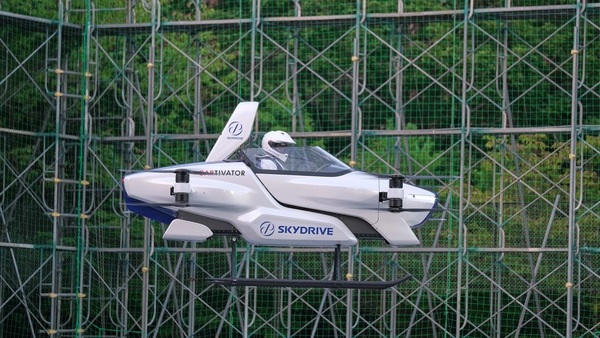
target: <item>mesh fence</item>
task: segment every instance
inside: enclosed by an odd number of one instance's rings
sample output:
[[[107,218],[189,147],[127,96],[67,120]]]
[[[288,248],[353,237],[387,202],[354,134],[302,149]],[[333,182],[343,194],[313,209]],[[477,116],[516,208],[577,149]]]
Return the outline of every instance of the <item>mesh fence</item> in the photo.
[[[598,1],[286,1],[208,0],[116,3],[111,1],[32,4],[14,1],[0,3],[0,171],[3,180],[0,195],[0,336],[213,337],[345,337],[598,337],[598,294],[600,127],[598,80]],[[379,174],[403,174],[408,182],[437,193],[439,202],[430,219],[415,231],[421,246],[393,247],[378,239],[361,239],[359,245],[342,249],[338,270],[334,248],[252,246],[241,238],[220,235],[201,243],[162,240],[166,225],[134,214],[125,207],[121,184],[123,175],[137,171],[205,160],[239,101],[261,102],[250,145],[257,145],[268,130],[287,130],[300,145],[318,145],[356,169]],[[403,284],[381,290],[291,287],[222,286],[213,280],[230,277],[275,280],[328,281],[336,277],[353,281],[382,282],[410,276]]]

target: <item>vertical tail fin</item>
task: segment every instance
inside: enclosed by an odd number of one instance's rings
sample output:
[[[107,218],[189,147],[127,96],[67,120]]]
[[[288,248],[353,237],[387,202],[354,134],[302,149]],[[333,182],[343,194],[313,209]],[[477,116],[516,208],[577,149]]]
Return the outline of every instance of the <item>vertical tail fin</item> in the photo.
[[[227,158],[240,147],[243,143],[247,141],[250,135],[256,115],[258,107],[258,102],[240,102],[236,108],[224,128],[220,136],[217,140],[211,151],[206,159],[206,162],[217,161],[221,161]]]

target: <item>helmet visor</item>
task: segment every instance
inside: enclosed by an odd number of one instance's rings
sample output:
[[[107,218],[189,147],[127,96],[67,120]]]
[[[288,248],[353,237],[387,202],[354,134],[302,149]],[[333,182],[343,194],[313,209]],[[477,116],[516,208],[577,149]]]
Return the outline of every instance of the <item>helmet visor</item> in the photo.
[[[284,161],[286,160],[289,153],[292,149],[292,147],[289,147],[293,145],[293,144],[282,142],[273,141],[269,141],[269,145],[272,150],[276,153],[280,154],[286,158],[279,158]]]
[[[273,148],[285,148],[289,146],[290,146],[290,144],[281,142],[269,141],[269,145]]]

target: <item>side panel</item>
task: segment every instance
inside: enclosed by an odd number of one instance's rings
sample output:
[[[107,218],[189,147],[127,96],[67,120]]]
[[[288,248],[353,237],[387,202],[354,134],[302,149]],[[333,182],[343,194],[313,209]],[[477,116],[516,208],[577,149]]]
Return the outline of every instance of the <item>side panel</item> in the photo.
[[[399,246],[420,245],[419,241],[412,230],[426,221],[437,202],[436,195],[428,191],[409,184],[404,184],[403,191],[403,206],[406,210],[399,212],[391,212],[387,201],[379,202],[380,192],[387,193],[389,189],[389,179],[361,172],[352,172],[345,175],[332,177],[326,176],[313,176],[270,174],[258,174],[259,178],[276,200],[285,205],[292,207],[303,208],[335,214],[352,216],[360,218],[369,223],[389,244]]]
[[[321,214],[285,208],[259,208],[239,216],[238,221],[239,227],[245,229],[244,238],[255,244],[289,246],[291,242],[298,246],[319,247],[339,244],[343,246],[351,246],[358,243],[356,238],[341,221],[333,217]]]
[[[276,200],[285,205],[347,215],[357,216],[372,224],[378,222],[379,196],[379,179],[375,176],[360,172],[351,172],[346,175],[336,176],[283,175],[279,174],[258,174],[257,176]]]

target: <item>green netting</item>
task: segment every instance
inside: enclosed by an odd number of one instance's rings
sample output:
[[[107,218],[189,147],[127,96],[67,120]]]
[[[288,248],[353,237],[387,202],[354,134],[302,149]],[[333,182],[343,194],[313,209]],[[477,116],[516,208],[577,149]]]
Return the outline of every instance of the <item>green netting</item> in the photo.
[[[598,309],[599,269],[600,114],[598,29],[599,1],[437,1],[291,1],[209,0],[184,2],[176,1],[30,3],[6,0],[0,4],[0,237],[0,336],[229,337],[599,337]],[[134,171],[205,160],[237,103],[250,100],[261,102],[250,144],[257,145],[265,132],[275,129],[287,130],[299,144],[318,145],[359,170],[383,174],[402,174],[412,183],[439,195],[439,206],[428,221],[415,231],[422,244],[417,247],[391,247],[379,239],[362,239],[357,247],[342,249],[339,277],[362,281],[388,281],[409,274],[409,281],[387,290],[345,290],[293,287],[225,287],[211,283],[211,279],[236,277],[282,279],[329,280],[335,275],[333,248],[259,247],[221,235],[199,244],[162,240],[166,226],[127,211],[121,191],[121,177]]]

